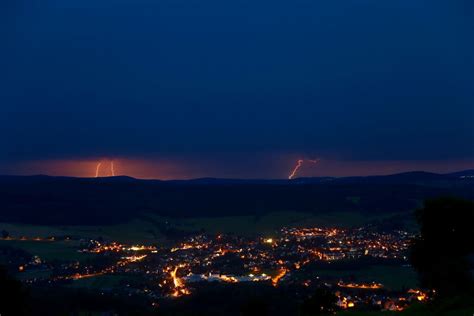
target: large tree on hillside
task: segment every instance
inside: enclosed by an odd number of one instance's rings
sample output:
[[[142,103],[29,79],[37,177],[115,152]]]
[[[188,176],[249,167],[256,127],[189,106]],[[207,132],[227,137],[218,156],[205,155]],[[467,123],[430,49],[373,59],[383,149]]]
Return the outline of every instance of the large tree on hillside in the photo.
[[[473,286],[472,276],[470,272],[472,265],[472,256],[474,252],[474,202],[452,198],[440,198],[426,201],[423,208],[416,210],[416,217],[420,227],[420,236],[413,241],[411,249],[411,260],[412,264],[419,274],[421,286],[435,290],[440,297],[444,297],[461,293],[471,290]]]

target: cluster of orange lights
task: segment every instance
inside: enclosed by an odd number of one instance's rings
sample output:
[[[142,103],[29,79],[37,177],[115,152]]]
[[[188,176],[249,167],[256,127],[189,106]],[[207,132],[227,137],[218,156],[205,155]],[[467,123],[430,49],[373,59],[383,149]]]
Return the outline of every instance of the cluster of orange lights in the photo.
[[[353,301],[346,297],[342,296],[340,292],[339,291],[335,293],[338,298],[338,300],[337,304],[340,308],[345,309],[351,308],[355,307],[355,303]]]
[[[222,281],[230,283],[236,283],[238,282],[237,278],[233,277],[234,276],[220,275],[219,277]]]
[[[184,243],[177,247],[171,248],[170,252],[175,252],[181,250],[195,249],[199,249],[206,248],[206,245],[202,245],[198,243]]]
[[[186,267],[183,265],[179,265],[172,269],[171,268],[170,275],[173,281],[174,288],[171,294],[172,297],[179,297],[181,296],[190,294],[190,292],[185,286],[185,284],[183,280],[177,276],[178,269],[181,268]]]
[[[411,289],[407,292],[415,296],[418,301],[422,302],[427,300],[428,299],[428,295],[420,290],[417,290]]]
[[[337,285],[340,287],[344,288],[359,289],[369,289],[373,290],[375,289],[379,289],[383,288],[383,285],[379,283],[371,283],[367,284],[361,283],[362,284],[354,283],[344,283],[341,281],[339,281]]]
[[[102,272],[98,272],[96,273],[91,273],[81,274],[77,273],[69,277],[69,279],[76,280],[88,278],[95,277],[105,274]]]
[[[300,269],[314,260],[337,260],[342,257],[336,255],[348,250],[360,240],[355,237],[345,238],[344,233],[350,231],[336,228],[291,228],[284,231],[284,237],[274,236],[253,240],[248,244],[225,242],[217,243],[206,237],[196,237],[173,248],[167,248],[171,253],[179,252],[167,258],[168,262],[158,270],[164,273],[159,285],[164,288],[166,296],[176,298],[192,294],[188,283],[197,282],[195,277],[198,276],[198,280],[219,281],[228,283],[249,282],[267,282],[275,287],[281,285],[296,270]],[[112,252],[124,254],[116,255],[116,263],[104,269],[99,268],[97,272],[85,268],[82,273],[76,273],[59,279],[79,280],[122,271],[121,267],[143,260],[154,253],[159,252],[155,246],[139,245],[124,245],[116,242],[108,243],[103,243],[91,240],[92,247],[85,251],[96,253]],[[216,257],[223,256],[229,253],[238,253],[240,258],[249,259],[249,263],[244,267],[253,273],[246,275],[226,275],[215,272],[215,268],[211,265]],[[403,300],[410,301],[417,300],[422,302],[428,299],[427,295],[419,290],[409,290],[410,296],[387,300],[383,305],[382,301],[377,305],[382,305],[387,310],[402,310],[405,306]],[[368,254],[369,250],[392,248],[389,238],[379,240],[375,238],[369,239],[370,245],[363,239],[359,243],[358,253]],[[360,283],[339,281],[337,285],[342,292],[354,292],[346,289],[358,289],[367,291],[382,289],[383,285],[379,283]],[[284,257],[279,258],[277,250],[286,246],[285,242],[295,241],[297,246],[291,248],[291,252],[303,254],[298,261],[289,260]],[[298,243],[318,236],[335,237],[322,251],[318,248],[310,248],[304,243]],[[346,297],[336,294],[339,299],[338,305],[343,309],[354,307],[362,303],[359,297]],[[193,275],[192,271],[195,264],[199,264],[201,268],[211,266],[211,271],[201,275]],[[209,251],[185,252],[179,251],[192,249],[206,249]],[[50,241],[55,239],[32,238],[27,240],[26,236],[24,240]],[[312,284],[309,279],[302,283],[306,288]],[[260,270],[269,268],[274,272],[266,274]],[[24,271],[25,267],[20,265],[19,271]],[[141,266],[132,264],[131,269]],[[222,236],[218,235],[216,239],[221,240]],[[255,249],[251,245],[258,245]],[[364,291],[355,291],[361,293]]]
[[[76,273],[72,275],[61,278],[67,279],[76,280],[98,276],[115,272],[117,267],[123,267],[131,263],[137,262],[141,261],[147,257],[146,253],[143,255],[134,255],[121,258],[122,259],[118,261],[113,265],[103,269],[103,270],[96,272]]]
[[[279,281],[287,274],[288,270],[284,268],[282,268],[278,273],[278,274],[271,279],[272,283],[272,285],[276,287],[277,286]]]
[[[132,252],[149,251],[156,252],[157,248],[154,246],[137,245],[129,246],[123,245],[119,243],[113,242],[109,244],[102,244],[98,242],[97,242],[95,248],[86,251],[89,252],[94,253],[113,252],[117,252],[128,251]]]

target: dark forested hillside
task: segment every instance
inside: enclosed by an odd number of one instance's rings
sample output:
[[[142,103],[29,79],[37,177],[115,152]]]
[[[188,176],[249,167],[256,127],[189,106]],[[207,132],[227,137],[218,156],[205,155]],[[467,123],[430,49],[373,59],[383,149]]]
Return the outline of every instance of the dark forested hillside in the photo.
[[[311,178],[288,181],[284,180],[231,180],[207,179],[184,181],[169,181],[141,180],[125,177],[101,178],[78,178],[35,176],[27,177],[5,176],[0,177],[0,221],[40,224],[108,224],[126,221],[142,213],[153,213],[159,215],[174,217],[222,216],[229,215],[257,215],[278,211],[294,211],[316,213],[328,213],[338,211],[354,211],[373,214],[406,211],[416,208],[422,200],[433,197],[444,196],[457,196],[474,200],[474,181],[469,178],[461,178],[457,176],[420,173],[408,173],[397,175],[373,177],[331,178]]]

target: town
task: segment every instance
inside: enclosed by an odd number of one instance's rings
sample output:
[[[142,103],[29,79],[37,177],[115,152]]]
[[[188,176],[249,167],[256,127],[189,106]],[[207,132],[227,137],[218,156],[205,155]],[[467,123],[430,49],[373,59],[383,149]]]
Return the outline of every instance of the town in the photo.
[[[47,261],[38,256],[23,256],[10,252],[9,264],[16,267],[18,275],[39,271],[48,272],[29,278],[22,278],[25,283],[40,286],[65,285],[85,279],[109,275],[122,277],[118,285],[100,288],[101,292],[118,292],[128,295],[136,295],[146,298],[152,306],[159,308],[161,302],[195,294],[208,284],[215,282],[232,285],[254,282],[275,287],[297,287],[301,293],[310,293],[315,288],[323,286],[334,292],[338,299],[337,305],[342,309],[373,308],[381,310],[401,311],[412,302],[428,300],[429,294],[417,288],[392,290],[376,279],[362,282],[349,276],[330,276],[320,274],[321,266],[332,267],[338,263],[362,265],[368,262],[383,262],[403,266],[407,265],[407,252],[412,234],[399,230],[381,232],[369,226],[355,228],[291,227],[283,228],[272,236],[262,236],[254,238],[225,234],[199,234],[188,236],[170,246],[160,245],[128,245],[109,240],[78,239],[77,256],[88,256],[88,260],[55,261]],[[3,241],[71,242],[78,237],[64,236],[28,237],[3,235]]]

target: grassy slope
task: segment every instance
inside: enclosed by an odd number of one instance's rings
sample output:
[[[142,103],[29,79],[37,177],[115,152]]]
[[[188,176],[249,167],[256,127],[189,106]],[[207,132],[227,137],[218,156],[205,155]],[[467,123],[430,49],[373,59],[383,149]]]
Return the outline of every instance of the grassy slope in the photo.
[[[210,233],[231,233],[248,236],[255,235],[273,234],[284,226],[338,226],[342,227],[357,226],[375,220],[389,218],[391,214],[369,216],[358,213],[339,212],[335,213],[315,215],[301,212],[275,212],[260,216],[231,216],[173,219],[152,215],[147,215],[123,224],[90,226],[48,226],[21,224],[0,223],[0,230],[6,230],[13,236],[42,237],[67,235],[85,238],[96,238],[100,236],[106,239],[127,243],[153,243],[166,241],[161,230],[165,227],[186,231],[198,231],[203,230]]]
[[[49,241],[31,241],[9,240],[0,240],[0,246],[7,246],[22,249],[33,255],[36,255],[43,259],[48,261],[57,259],[66,261],[85,260],[89,258],[88,255],[77,252],[78,246],[78,241],[57,241],[53,242]]]
[[[327,214],[321,214],[317,215],[299,212],[275,212],[260,216],[231,216],[190,218],[178,220],[168,221],[178,229],[199,231],[202,230],[212,233],[232,233],[245,236],[274,234],[280,229],[285,226],[294,227],[329,226],[347,227],[354,226],[359,226],[372,221],[390,218],[393,214],[374,215],[370,216],[355,212],[338,212]]]
[[[47,226],[0,223],[0,230],[5,230],[15,237],[25,236],[29,238],[67,235],[79,238],[94,238],[102,237],[107,240],[111,240],[129,244],[153,244],[164,245],[170,242],[163,233],[163,228],[170,228],[182,231],[192,232],[203,230],[210,233],[233,233],[248,236],[275,236],[280,228],[284,226],[346,226],[361,225],[369,221],[383,217],[369,217],[354,213],[338,213],[316,216],[311,214],[294,212],[278,212],[259,217],[251,216],[228,216],[215,218],[189,218],[180,220],[161,217],[151,215],[134,220],[125,224],[102,226]],[[8,246],[22,249],[47,261],[55,260],[68,261],[83,261],[89,259],[92,255],[77,253],[79,240],[61,241],[38,241],[0,240],[0,246]],[[356,271],[320,271],[321,276],[355,276],[363,281],[378,281],[392,288],[408,287],[413,286],[414,278],[411,271],[400,271],[395,267],[367,267],[367,269]],[[400,273],[404,277],[397,277]]]
[[[387,288],[391,290],[400,290],[417,287],[417,276],[414,270],[409,267],[395,266],[382,265],[378,266],[368,266],[359,270],[326,270],[322,269],[317,272],[318,276],[346,279],[353,277],[356,282],[363,282],[368,283],[373,282],[382,283]]]
[[[394,315],[401,316],[470,316],[474,315],[474,307],[463,308],[448,310],[434,310],[425,305],[414,305],[401,312],[378,311],[372,312],[368,312],[346,311],[337,313],[337,316],[396,316]]]
[[[136,219],[125,224],[111,225],[89,226],[48,226],[21,224],[0,223],[0,230],[6,230],[14,237],[25,236],[31,238],[36,237],[59,236],[76,236],[82,238],[88,238],[95,239],[100,237],[111,240],[128,243],[155,242],[163,237],[153,223],[140,219]]]

